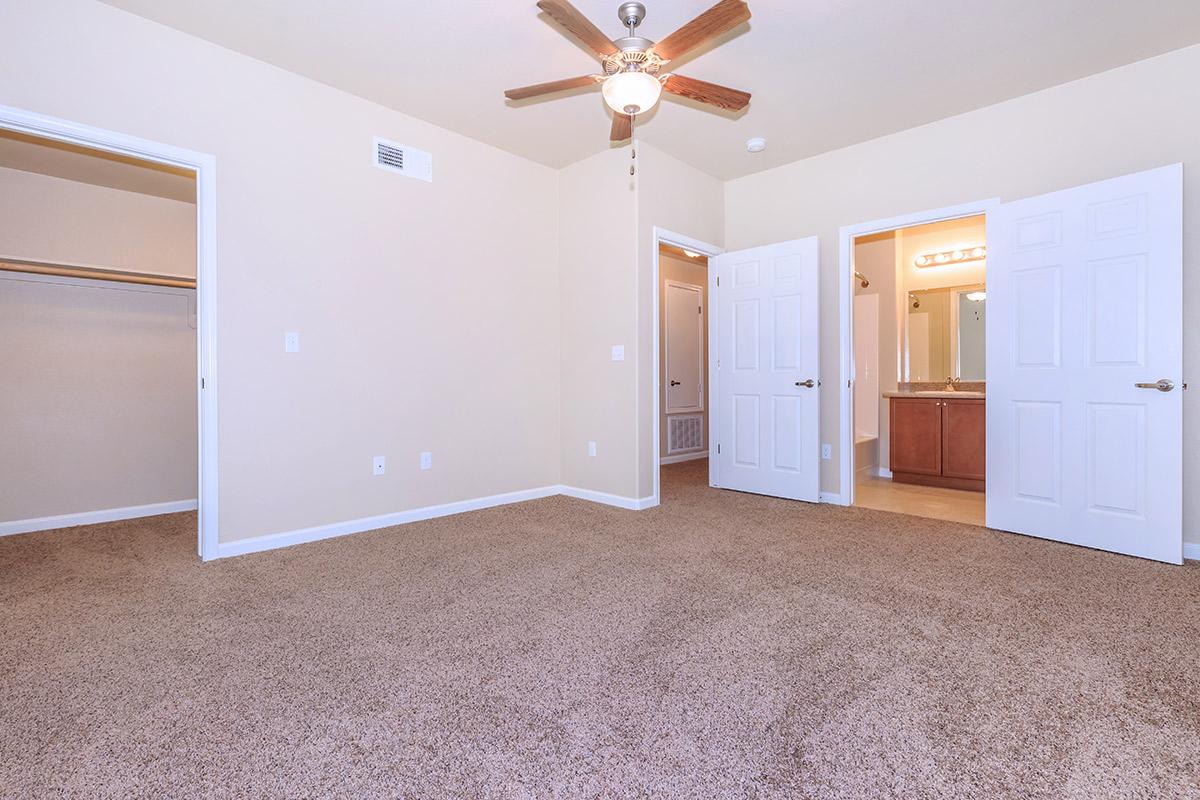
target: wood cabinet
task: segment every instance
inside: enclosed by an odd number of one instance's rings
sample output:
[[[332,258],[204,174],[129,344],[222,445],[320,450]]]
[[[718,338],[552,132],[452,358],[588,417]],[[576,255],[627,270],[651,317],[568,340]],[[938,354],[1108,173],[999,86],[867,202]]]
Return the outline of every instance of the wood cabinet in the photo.
[[[980,491],[985,489],[985,407],[986,400],[973,398],[954,398],[892,397],[890,405],[890,467],[894,481]]]

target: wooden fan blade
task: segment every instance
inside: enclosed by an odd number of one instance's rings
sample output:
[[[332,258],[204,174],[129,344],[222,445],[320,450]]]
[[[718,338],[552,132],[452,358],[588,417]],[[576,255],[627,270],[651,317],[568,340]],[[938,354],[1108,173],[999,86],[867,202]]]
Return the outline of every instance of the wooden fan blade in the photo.
[[[746,107],[751,98],[751,94],[731,88],[671,73],[666,79],[663,86],[665,91],[724,109],[738,111]]]
[[[595,86],[602,80],[602,76],[587,75],[512,89],[506,91],[505,96],[512,100],[520,100],[586,86]]]
[[[665,61],[670,61],[700,46],[751,18],[751,13],[748,6],[744,0],[722,0],[717,4],[654,45],[651,50]]]
[[[617,53],[618,49],[609,38],[567,0],[539,0],[536,5],[550,16],[601,58]]]
[[[630,139],[632,134],[632,116],[627,114],[614,113],[612,126],[610,136],[610,141],[616,142]]]

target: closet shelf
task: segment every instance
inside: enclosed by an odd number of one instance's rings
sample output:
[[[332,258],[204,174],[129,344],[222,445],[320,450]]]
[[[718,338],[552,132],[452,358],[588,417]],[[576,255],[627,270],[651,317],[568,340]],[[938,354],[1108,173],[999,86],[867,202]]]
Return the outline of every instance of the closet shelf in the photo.
[[[96,267],[58,264],[47,262],[5,259],[0,259],[0,271],[111,281],[136,284],[196,289],[196,279],[184,276],[134,272]]]

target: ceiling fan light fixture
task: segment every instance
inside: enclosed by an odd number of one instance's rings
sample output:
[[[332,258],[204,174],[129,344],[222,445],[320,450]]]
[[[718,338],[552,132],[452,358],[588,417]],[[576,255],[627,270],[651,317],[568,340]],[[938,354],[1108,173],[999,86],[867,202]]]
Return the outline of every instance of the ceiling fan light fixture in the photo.
[[[603,83],[602,92],[605,102],[616,113],[635,115],[650,110],[659,100],[663,86],[658,78],[641,71],[623,71],[609,76]]]

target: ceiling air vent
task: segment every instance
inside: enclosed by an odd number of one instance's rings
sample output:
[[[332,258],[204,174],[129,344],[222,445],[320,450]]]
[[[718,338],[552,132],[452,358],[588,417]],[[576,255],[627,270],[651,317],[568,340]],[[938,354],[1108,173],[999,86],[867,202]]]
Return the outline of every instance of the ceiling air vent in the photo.
[[[373,164],[381,169],[430,182],[432,181],[432,157],[429,153],[378,137],[374,137]]]

